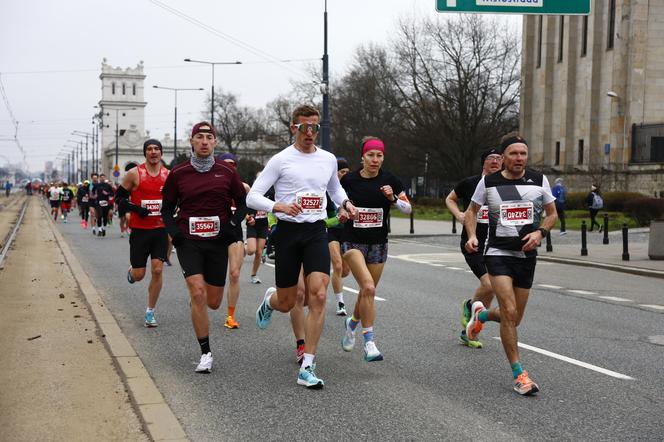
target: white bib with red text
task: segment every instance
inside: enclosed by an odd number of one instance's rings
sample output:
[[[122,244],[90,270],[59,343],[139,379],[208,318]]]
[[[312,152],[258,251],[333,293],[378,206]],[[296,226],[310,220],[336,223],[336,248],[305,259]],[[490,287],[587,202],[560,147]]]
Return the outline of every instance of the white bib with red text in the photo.
[[[500,221],[503,226],[520,226],[534,223],[533,222],[533,202],[524,201],[520,202],[513,202],[500,204]]]
[[[489,222],[489,211],[488,206],[484,205],[483,204],[477,214],[477,223],[480,224],[488,224]]]
[[[160,216],[161,214],[161,206],[162,200],[141,200],[141,207],[148,209],[150,212],[148,216]]]
[[[189,217],[189,234],[204,237],[213,237],[218,235],[220,230],[220,220],[218,216],[212,216],[208,217]]]
[[[301,206],[303,213],[322,213],[324,209],[323,203],[325,198],[324,194],[313,193],[309,192],[297,192],[296,195],[296,203]]]
[[[353,221],[353,228],[369,228],[382,227],[383,223],[383,208],[367,208],[357,207],[358,215],[357,219]]]

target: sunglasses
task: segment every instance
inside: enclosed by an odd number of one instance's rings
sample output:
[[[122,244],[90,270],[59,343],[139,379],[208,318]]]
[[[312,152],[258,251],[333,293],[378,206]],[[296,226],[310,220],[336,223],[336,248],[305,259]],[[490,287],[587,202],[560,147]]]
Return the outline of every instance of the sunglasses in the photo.
[[[300,132],[304,134],[310,129],[312,133],[318,133],[320,129],[320,124],[319,124],[298,123],[300,124],[294,124],[293,126]]]
[[[491,161],[501,161],[502,159],[502,155],[490,155],[486,157],[485,162],[486,160]]]

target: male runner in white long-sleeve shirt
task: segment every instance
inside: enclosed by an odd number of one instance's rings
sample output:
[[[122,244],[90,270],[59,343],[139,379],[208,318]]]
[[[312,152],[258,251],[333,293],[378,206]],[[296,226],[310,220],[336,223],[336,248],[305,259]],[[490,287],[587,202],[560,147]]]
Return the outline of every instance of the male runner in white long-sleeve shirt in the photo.
[[[271,158],[247,195],[247,207],[274,213],[279,220],[274,240],[278,250],[275,263],[276,288],[269,288],[256,314],[257,326],[262,329],[268,326],[273,310],[289,312],[296,303],[298,278],[301,266],[304,270],[309,312],[305,323],[305,354],[298,376],[298,384],[311,388],[323,388],[324,382],[314,374],[313,360],[324,322],[324,310],[329,279],[330,260],[325,223],[326,213],[326,191],[345,216],[355,217],[356,211],[339,182],[337,175],[337,161],[334,155],[317,147],[314,143],[320,128],[320,115],[317,109],[305,105],[295,109],[292,119],[291,130],[296,142]],[[272,185],[275,190],[275,201],[263,196]]]

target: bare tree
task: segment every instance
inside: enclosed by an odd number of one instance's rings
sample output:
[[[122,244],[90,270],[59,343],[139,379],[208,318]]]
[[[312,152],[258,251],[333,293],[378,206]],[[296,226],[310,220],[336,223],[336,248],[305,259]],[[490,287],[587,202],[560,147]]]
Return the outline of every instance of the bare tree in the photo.
[[[218,137],[223,147],[230,153],[235,153],[239,143],[246,140],[255,139],[257,128],[254,112],[250,108],[238,105],[238,99],[236,95],[232,93],[226,93],[221,90],[215,94],[215,125]]]

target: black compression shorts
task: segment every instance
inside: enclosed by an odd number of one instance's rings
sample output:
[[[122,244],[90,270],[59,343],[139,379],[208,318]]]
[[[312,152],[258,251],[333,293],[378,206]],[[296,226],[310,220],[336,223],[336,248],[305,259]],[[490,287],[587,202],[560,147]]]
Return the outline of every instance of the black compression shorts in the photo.
[[[343,228],[330,228],[327,230],[328,242],[331,242],[335,241],[340,243],[340,245],[342,241],[341,239],[343,231]]]
[[[484,256],[486,267],[489,275],[494,276],[504,275],[512,278],[514,287],[528,289],[532,288],[536,263],[536,257],[519,258],[510,256]]]
[[[303,266],[305,276],[313,272],[320,272],[329,275],[330,269],[330,257],[326,229],[324,221],[318,221],[314,223],[296,223],[280,220],[273,238],[276,253],[275,270],[276,287],[281,288],[287,288],[297,285],[301,266]]]
[[[139,229],[133,228],[129,237],[130,249],[130,263],[133,268],[145,268],[149,256],[153,259],[158,259],[164,262],[167,258],[168,242],[167,234],[164,228],[150,229]]]
[[[225,284],[228,261],[228,250],[229,242],[223,239],[203,240],[184,239],[181,244],[176,247],[177,251],[177,256],[179,261],[185,278],[198,274],[201,274],[207,284],[219,287],[223,287]]]
[[[486,267],[483,253],[480,251],[472,254],[466,253],[464,255],[466,262],[471,270],[475,276],[479,279],[488,272]]]
[[[269,233],[268,224],[266,220],[262,222],[257,221],[253,226],[247,225],[246,228],[246,238],[259,238],[266,239]]]

